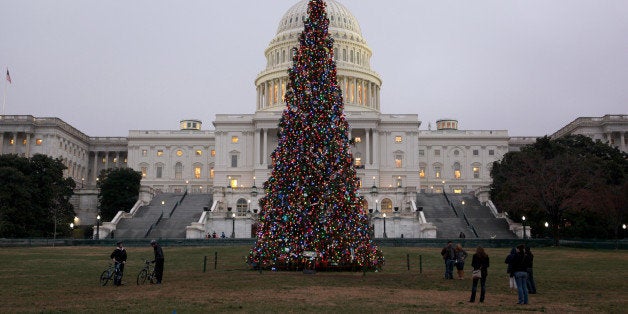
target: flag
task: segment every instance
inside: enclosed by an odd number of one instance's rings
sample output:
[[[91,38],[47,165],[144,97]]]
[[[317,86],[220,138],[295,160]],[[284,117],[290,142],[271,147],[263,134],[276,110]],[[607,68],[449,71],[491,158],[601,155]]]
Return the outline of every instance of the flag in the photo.
[[[7,69],[6,76],[6,80],[10,83],[12,83],[8,68]]]

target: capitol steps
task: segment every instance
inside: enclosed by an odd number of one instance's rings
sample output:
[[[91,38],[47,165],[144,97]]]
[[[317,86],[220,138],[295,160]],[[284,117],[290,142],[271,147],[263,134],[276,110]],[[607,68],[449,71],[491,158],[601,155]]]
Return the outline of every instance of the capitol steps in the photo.
[[[210,207],[213,200],[212,195],[208,194],[187,194],[173,212],[172,210],[172,215],[165,215],[158,225],[154,226],[148,236],[151,238],[167,238],[171,239],[176,238],[186,238],[186,226],[189,226],[193,222],[197,222],[205,209]]]
[[[183,195],[182,193],[164,193],[155,196],[148,205],[140,207],[132,218],[124,218],[118,223],[114,232],[114,237],[121,239],[132,239],[145,238],[146,234],[153,224],[155,224],[162,214],[165,216],[169,214],[169,210],[178,202]]]
[[[475,238],[474,229],[477,234],[477,238],[492,238],[509,239],[516,238],[515,234],[510,231],[507,222],[503,219],[497,218],[493,215],[488,207],[483,205],[474,197],[469,195],[455,194],[449,194],[445,195],[440,193],[428,194],[422,193],[417,196],[417,206],[422,207],[427,222],[433,223],[437,228],[437,238],[458,238],[462,231],[467,238]]]

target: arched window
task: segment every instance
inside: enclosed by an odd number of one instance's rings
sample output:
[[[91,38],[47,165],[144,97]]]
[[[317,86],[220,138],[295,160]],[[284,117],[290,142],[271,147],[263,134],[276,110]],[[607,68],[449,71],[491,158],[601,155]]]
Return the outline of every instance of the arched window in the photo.
[[[456,162],[455,161],[453,168],[454,166],[454,175],[455,179],[461,179],[461,174],[460,163]]]
[[[237,200],[236,207],[236,211],[238,216],[245,216],[248,210],[248,204],[249,204],[247,200],[243,198],[241,198]]]
[[[384,198],[381,202],[381,212],[384,213],[392,213],[393,209],[393,205],[391,200],[387,198]]]
[[[183,167],[180,161],[175,164],[175,179],[177,180],[181,180],[182,178]]]

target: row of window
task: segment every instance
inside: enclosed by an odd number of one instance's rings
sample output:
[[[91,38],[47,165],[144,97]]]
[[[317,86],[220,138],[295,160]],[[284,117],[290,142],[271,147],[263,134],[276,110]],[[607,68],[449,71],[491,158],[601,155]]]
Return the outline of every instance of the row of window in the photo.
[[[455,162],[453,166],[454,170],[454,179],[462,179],[462,175],[461,166],[459,162]],[[442,179],[442,165],[433,165],[433,174],[435,179]],[[481,167],[478,165],[473,165],[471,169],[472,169],[473,177],[475,179],[479,179],[480,175]],[[419,178],[426,178],[426,166],[421,165],[419,168]]]
[[[164,150],[159,148],[156,152],[156,156],[160,157],[164,156]],[[180,149],[175,151],[176,156],[180,157],[184,155],[184,151]],[[201,156],[203,155],[203,151],[199,149],[198,149],[194,151],[194,155],[197,156]],[[142,157],[147,157],[148,155],[148,150],[146,149],[142,149],[141,153]],[[216,152],[213,148],[210,152],[210,156],[215,157]]]
[[[433,151],[433,155],[436,156],[441,156],[441,150],[439,149],[434,149]],[[472,152],[473,156],[479,156],[479,150],[477,149],[473,149]],[[490,156],[494,156],[495,154],[495,150],[491,149],[488,150],[488,155]],[[421,157],[425,156],[425,150],[421,149],[419,151],[419,156]],[[454,156],[458,156],[461,154],[460,150],[454,150]]]
[[[183,180],[183,166],[181,162],[177,162],[174,167],[174,180]],[[197,179],[202,179],[202,171],[203,165],[195,164],[192,169],[192,178]],[[162,179],[164,174],[164,164],[156,164],[154,168],[155,170],[155,179]],[[149,166],[145,164],[140,164],[140,170],[142,174],[142,177],[147,177],[148,171]],[[214,178],[214,168],[212,165],[209,170],[209,178],[212,179]]]

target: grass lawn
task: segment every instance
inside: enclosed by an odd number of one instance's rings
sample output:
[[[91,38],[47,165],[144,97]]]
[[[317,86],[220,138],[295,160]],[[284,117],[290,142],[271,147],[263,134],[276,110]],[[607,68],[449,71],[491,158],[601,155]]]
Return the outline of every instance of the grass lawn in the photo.
[[[517,292],[509,290],[504,261],[508,249],[487,249],[491,262],[487,283],[487,296],[484,304],[468,303],[471,285],[469,259],[464,280],[443,280],[444,265],[437,248],[405,248],[381,247],[387,260],[383,271],[365,273],[329,273],[304,274],[300,272],[259,272],[249,270],[243,261],[249,247],[163,247],[166,259],[163,285],[136,285],[136,277],[145,259],[152,259],[152,247],[127,247],[129,256],[122,287],[99,286],[98,276],[107,267],[112,247],[68,247],[0,248],[0,313],[37,312],[108,312],[201,313],[223,312],[260,313],[276,312],[393,313],[436,312],[452,313],[467,312],[502,312],[601,313],[626,313],[628,306],[628,252],[624,251],[548,248],[532,249],[535,256],[534,273],[539,294],[530,295],[530,305],[517,306]],[[203,260],[207,255],[207,269],[203,273]],[[214,270],[214,255],[217,251],[218,259]],[[419,268],[419,255],[422,261],[422,273]],[[410,257],[410,271],[407,267],[408,253]]]

